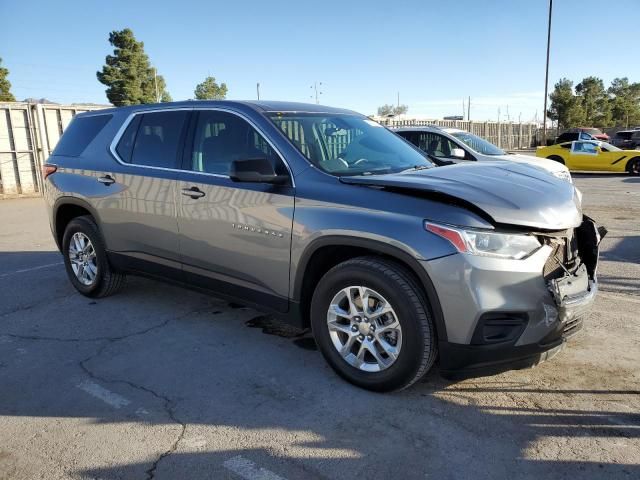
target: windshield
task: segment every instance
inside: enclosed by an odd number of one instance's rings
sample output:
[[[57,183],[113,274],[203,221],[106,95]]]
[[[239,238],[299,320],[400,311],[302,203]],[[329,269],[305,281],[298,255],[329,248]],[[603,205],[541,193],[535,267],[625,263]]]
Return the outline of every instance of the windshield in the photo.
[[[395,173],[414,168],[427,168],[435,166],[421,152],[400,137],[368,118],[356,115],[324,113],[302,113],[296,112],[286,113],[272,112],[267,114],[271,120],[289,139],[306,158],[325,172],[338,176]]]
[[[505,155],[506,152],[484,139],[468,132],[452,132],[451,135],[460,140],[476,152],[486,155]]]

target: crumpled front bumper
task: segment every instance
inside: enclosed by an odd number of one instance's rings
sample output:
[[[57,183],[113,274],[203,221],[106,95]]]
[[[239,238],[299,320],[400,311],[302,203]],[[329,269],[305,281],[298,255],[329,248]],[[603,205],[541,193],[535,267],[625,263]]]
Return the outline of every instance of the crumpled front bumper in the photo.
[[[583,320],[594,301],[597,291],[597,276],[598,246],[605,231],[599,230],[591,219],[585,216],[582,225],[575,230],[581,262],[558,279],[545,281],[542,271],[552,249],[544,247],[526,260],[506,260],[460,255],[456,255],[428,262],[424,265],[432,279],[439,297],[447,330],[445,339],[439,340],[440,372],[447,378],[462,378],[494,374],[508,370],[531,367],[555,355],[564,345],[567,339],[581,329]]]

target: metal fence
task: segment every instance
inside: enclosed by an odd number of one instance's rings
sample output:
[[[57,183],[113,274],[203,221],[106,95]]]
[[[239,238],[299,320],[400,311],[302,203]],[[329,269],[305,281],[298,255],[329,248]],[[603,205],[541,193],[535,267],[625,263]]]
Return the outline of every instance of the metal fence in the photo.
[[[408,120],[382,119],[376,118],[376,120],[385,125],[391,127],[408,127],[433,125],[448,128],[454,128],[467,131],[479,136],[500,147],[506,150],[512,150],[532,148],[541,143],[541,129],[536,123],[490,122],[482,122],[451,120]]]
[[[73,105],[39,104],[16,102],[0,103],[0,195],[4,196],[22,194],[34,194],[42,191],[41,168],[71,120],[77,113],[104,108],[107,106],[89,105]]]

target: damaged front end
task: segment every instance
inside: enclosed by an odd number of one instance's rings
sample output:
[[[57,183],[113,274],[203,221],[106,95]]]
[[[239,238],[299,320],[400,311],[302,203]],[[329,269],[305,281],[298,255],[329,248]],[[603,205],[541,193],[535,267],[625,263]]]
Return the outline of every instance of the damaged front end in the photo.
[[[597,291],[597,268],[599,253],[599,244],[608,231],[603,227],[597,227],[593,219],[585,215],[580,226],[572,230],[568,230],[559,236],[543,236],[543,242],[551,246],[553,250],[545,265],[543,273],[548,288],[552,295],[558,310],[558,319],[564,327],[564,333],[566,337],[580,330],[583,316],[593,301]]]

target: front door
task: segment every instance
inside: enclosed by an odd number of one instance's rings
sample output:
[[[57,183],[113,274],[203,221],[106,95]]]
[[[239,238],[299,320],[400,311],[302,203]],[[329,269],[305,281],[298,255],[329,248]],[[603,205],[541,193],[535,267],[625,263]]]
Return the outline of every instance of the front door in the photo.
[[[572,168],[579,170],[598,170],[599,166],[598,157],[599,153],[594,143],[587,141],[574,141],[572,143],[570,155],[571,155],[570,164]]]
[[[228,177],[231,161],[255,158],[269,158],[278,172],[287,172],[286,166],[270,144],[248,121],[234,113],[214,109],[197,111],[183,161],[183,169],[178,178],[178,225],[184,274],[188,281],[256,303],[270,306],[278,311],[287,311],[288,305],[290,248],[295,196],[293,187],[256,183],[235,183]]]

